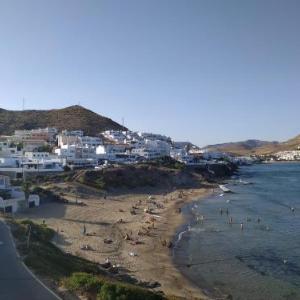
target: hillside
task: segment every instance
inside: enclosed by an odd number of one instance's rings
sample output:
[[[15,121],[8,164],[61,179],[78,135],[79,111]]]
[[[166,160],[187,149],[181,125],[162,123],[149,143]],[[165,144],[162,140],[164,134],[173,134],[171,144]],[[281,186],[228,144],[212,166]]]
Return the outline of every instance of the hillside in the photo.
[[[241,142],[226,143],[222,144],[210,145],[204,148],[214,151],[218,151],[230,153],[236,155],[243,155],[258,154],[256,155],[265,154],[271,154],[280,151],[297,150],[300,145],[300,135],[295,137],[284,142],[272,142],[256,140],[249,140]]]
[[[231,153],[237,155],[242,155],[255,154],[257,150],[257,149],[265,147],[271,149],[275,147],[280,143],[276,142],[272,142],[256,140],[245,140],[247,141],[236,142],[226,143],[206,146],[205,149],[208,149],[212,151],[217,151]]]
[[[54,127],[60,130],[66,129],[69,130],[75,130],[82,129],[86,135],[97,135],[99,132],[110,129],[117,130],[127,129],[110,119],[95,113],[81,106],[76,105],[61,109],[45,110],[36,110],[14,111],[5,110],[0,108],[0,135],[8,135],[13,134],[15,129],[34,129],[39,128]]]
[[[265,154],[274,153],[279,151],[296,150],[297,150],[300,145],[300,135],[297,136],[285,142],[279,143],[275,145],[265,145],[256,149],[256,154]]]

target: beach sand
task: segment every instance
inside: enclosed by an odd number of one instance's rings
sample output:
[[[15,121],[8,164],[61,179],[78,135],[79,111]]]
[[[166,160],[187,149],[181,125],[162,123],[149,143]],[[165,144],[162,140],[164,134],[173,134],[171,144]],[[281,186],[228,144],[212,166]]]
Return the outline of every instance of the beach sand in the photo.
[[[57,232],[53,242],[65,251],[99,263],[104,263],[107,258],[112,263],[120,266],[131,276],[140,281],[153,283],[158,282],[159,286],[154,289],[158,291],[162,291],[166,294],[191,299],[208,299],[199,288],[183,277],[172,261],[172,252],[166,244],[172,241],[178,227],[184,223],[184,217],[180,212],[180,208],[187,203],[205,196],[212,192],[212,188],[207,188],[176,190],[172,192],[160,191],[148,188],[133,192],[119,191],[109,194],[105,197],[100,193],[91,188],[84,187],[84,197],[78,196],[83,205],[77,205],[75,193],[71,191],[81,187],[63,183],[56,184],[55,188],[63,192],[65,198],[69,200],[71,204],[53,203],[47,203],[16,216],[18,218],[28,218],[41,223],[45,220],[46,224]],[[92,250],[81,250],[86,244]],[[149,209],[151,213],[144,212]],[[82,234],[85,229],[87,234]]]

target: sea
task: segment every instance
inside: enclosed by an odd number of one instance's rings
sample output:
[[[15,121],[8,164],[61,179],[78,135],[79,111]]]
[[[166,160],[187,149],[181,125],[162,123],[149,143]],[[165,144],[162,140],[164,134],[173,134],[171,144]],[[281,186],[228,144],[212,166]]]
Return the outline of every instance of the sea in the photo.
[[[178,229],[173,250],[173,256],[175,264],[186,277],[214,299],[268,300],[291,299],[295,300],[300,299],[300,163],[272,163],[241,167],[237,175],[227,181],[227,186],[233,193],[224,193],[218,189],[208,197],[187,205],[183,208],[183,212],[186,216],[187,224]]]

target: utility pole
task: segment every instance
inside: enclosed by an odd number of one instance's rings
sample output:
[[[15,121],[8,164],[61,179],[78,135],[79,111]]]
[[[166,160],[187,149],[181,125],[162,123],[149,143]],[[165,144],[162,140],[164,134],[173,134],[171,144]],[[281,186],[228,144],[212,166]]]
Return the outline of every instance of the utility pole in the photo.
[[[25,98],[23,96],[22,103],[22,109],[24,112],[25,108]]]

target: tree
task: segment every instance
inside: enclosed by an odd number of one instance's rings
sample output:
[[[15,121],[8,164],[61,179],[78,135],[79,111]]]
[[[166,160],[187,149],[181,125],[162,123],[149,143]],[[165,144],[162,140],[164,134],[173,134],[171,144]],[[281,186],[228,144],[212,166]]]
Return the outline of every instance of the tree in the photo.
[[[31,184],[29,181],[24,181],[22,184],[22,189],[25,195],[26,206],[29,207],[29,199]]]

